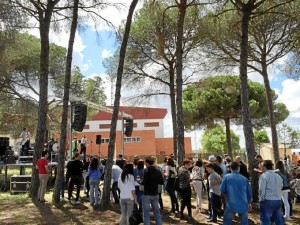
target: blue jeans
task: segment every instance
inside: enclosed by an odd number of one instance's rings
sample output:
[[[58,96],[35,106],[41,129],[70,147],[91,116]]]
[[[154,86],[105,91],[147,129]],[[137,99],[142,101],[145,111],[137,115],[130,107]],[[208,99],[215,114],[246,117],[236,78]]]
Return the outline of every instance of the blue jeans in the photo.
[[[157,195],[153,196],[149,195],[144,195],[143,198],[143,209],[144,221],[144,225],[150,225],[150,204],[151,204],[153,211],[155,217],[156,225],[162,225],[161,217],[160,213],[159,204],[159,196]]]
[[[227,205],[223,217],[223,225],[231,225],[232,223],[233,218],[235,214],[235,212],[230,211],[230,210]],[[239,213],[238,214],[240,219],[241,225],[248,225],[248,212],[246,211],[247,212]]]
[[[90,191],[90,202],[91,204],[95,204],[98,205],[99,199],[99,194],[100,194],[98,190],[99,190],[99,187],[100,179],[89,179]]]
[[[261,225],[269,225],[271,221],[271,217],[273,219],[276,224],[277,225],[284,225],[284,221],[283,216],[281,210],[281,204],[282,204],[281,200],[266,200],[261,202],[260,203],[260,215]]]

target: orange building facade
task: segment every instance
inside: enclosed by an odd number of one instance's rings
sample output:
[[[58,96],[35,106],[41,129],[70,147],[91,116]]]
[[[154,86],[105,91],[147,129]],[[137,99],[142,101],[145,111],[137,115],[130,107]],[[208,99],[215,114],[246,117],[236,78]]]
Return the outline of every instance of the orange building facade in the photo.
[[[115,155],[123,153],[125,157],[131,157],[135,155],[143,156],[150,155],[154,155],[159,156],[173,154],[173,138],[164,138],[164,119],[167,113],[167,109],[157,108],[131,107],[120,107],[119,111],[133,116],[133,131],[131,137],[126,137],[124,134],[123,141],[123,149],[122,146],[122,124],[123,120],[119,116],[117,123],[115,149]],[[97,155],[101,157],[107,157],[110,131],[110,126],[112,114],[101,111],[100,110],[96,115],[95,114],[89,122],[88,120],[82,132],[73,136],[80,140],[85,135],[88,141],[87,148],[87,154]],[[191,138],[189,137],[185,137],[185,152],[188,154],[192,153]],[[101,134],[101,144],[96,144],[96,136]]]

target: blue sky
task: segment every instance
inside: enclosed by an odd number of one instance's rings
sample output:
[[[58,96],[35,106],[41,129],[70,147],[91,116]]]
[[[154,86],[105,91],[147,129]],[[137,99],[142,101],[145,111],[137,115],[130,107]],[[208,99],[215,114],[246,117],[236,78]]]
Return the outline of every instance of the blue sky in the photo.
[[[109,55],[113,54],[117,47],[116,36],[115,38],[115,33],[106,30],[102,30],[97,32],[93,29],[91,27],[87,27],[84,31],[80,32],[79,34],[85,47],[81,53],[83,54],[82,64],[81,69],[85,76],[89,77],[93,74],[101,74],[105,73],[105,69],[102,63],[105,57]]]

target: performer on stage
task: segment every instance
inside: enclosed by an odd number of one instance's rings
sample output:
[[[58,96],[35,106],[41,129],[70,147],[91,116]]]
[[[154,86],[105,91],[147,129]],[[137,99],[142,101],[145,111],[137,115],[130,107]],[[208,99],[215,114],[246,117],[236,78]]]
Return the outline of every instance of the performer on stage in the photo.
[[[20,135],[22,147],[21,151],[21,155],[28,156],[28,151],[30,148],[30,139],[31,135],[29,131],[28,131],[26,127],[24,127],[23,130]]]
[[[86,149],[87,141],[88,141],[85,135],[84,135],[81,140],[81,144],[80,145],[81,149],[80,150],[80,154],[84,154],[84,158],[86,154]]]

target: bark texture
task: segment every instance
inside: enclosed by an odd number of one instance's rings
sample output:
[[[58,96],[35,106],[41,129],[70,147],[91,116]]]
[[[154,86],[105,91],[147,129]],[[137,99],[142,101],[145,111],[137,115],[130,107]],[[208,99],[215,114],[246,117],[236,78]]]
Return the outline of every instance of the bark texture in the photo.
[[[33,157],[32,180],[31,178],[30,194],[32,198],[36,198],[38,190],[39,185],[38,172],[36,168],[36,162],[38,158],[40,158],[44,143],[47,127],[46,125],[48,109],[48,100],[47,102],[48,94],[48,85],[49,63],[49,34],[51,19],[54,7],[60,1],[58,0],[53,1],[49,0],[47,1],[46,5],[30,0],[36,9],[38,13],[39,23],[39,27],[41,43],[40,64],[39,94],[39,103],[38,116],[37,127]]]
[[[123,71],[127,45],[129,37],[131,26],[133,14],[137,4],[139,0],[132,0],[129,10],[126,22],[124,34],[121,45],[120,52],[119,63],[117,71],[116,87],[114,104],[111,124],[110,137],[108,149],[108,154],[107,164],[105,168],[105,174],[103,192],[101,200],[101,205],[102,209],[107,209],[109,205],[110,199],[110,192],[111,176],[114,154],[115,150],[116,128],[118,118],[119,108],[121,96],[121,87]]]
[[[183,115],[182,102],[183,80],[182,76],[183,64],[183,38],[184,22],[187,6],[187,0],[181,0],[179,6],[178,18],[177,25],[178,29],[177,30],[176,53],[176,60],[177,58],[176,67],[176,97],[177,119],[177,131],[178,161],[179,165],[183,165],[183,161],[185,157],[184,140],[184,130]]]
[[[61,124],[60,147],[59,149],[58,162],[56,179],[55,181],[52,200],[54,204],[58,204],[60,201],[60,196],[61,188],[64,184],[65,181],[64,176],[64,172],[65,154],[67,134],[68,108],[70,89],[71,74],[72,66],[72,59],[73,51],[75,36],[77,28],[78,20],[78,10],[79,0],[74,0],[72,21],[70,31],[70,35],[69,39],[67,56],[66,63],[65,76],[64,85],[63,108]]]

